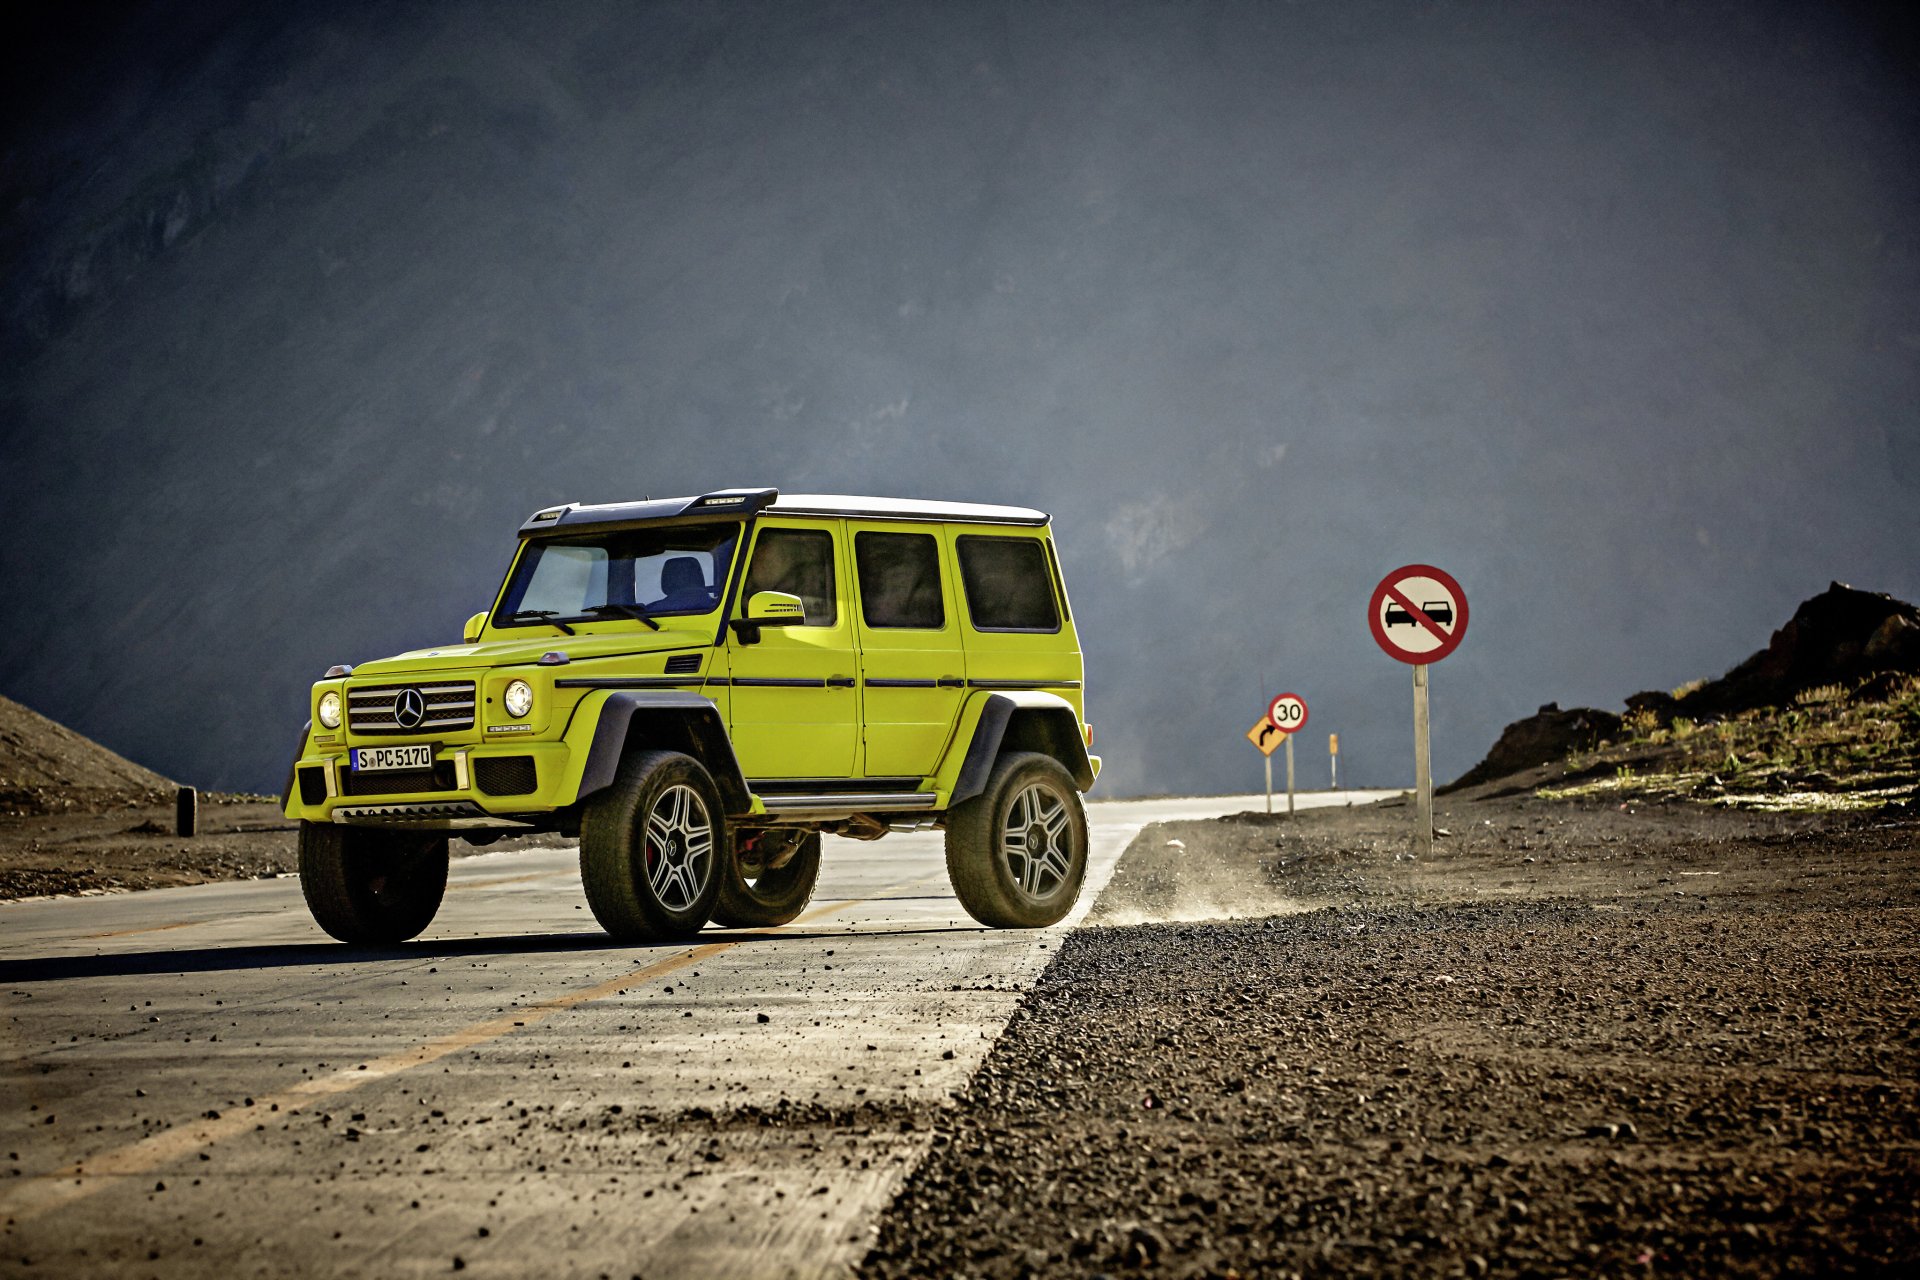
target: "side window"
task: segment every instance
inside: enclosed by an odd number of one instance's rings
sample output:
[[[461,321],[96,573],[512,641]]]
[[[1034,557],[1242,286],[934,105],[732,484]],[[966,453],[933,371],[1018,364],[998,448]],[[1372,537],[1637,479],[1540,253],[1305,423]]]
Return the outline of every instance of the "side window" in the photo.
[[[988,536],[961,536],[955,540],[969,615],[976,630],[1057,632],[1062,624],[1053,594],[1044,546],[1038,539]]]
[[[759,591],[776,591],[798,596],[804,604],[806,626],[830,627],[836,624],[834,553],[832,534],[819,530],[770,529],[761,533],[754,546],[753,558],[745,580],[743,601]]]
[[[855,555],[863,616],[868,627],[940,630],[945,624],[937,539],[930,534],[910,533],[859,532],[855,538]]]

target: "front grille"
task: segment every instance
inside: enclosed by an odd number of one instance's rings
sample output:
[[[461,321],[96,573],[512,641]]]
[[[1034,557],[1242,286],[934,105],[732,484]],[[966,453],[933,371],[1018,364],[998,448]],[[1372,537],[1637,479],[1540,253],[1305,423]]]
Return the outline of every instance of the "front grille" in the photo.
[[[444,761],[429,769],[359,772],[343,769],[340,781],[343,796],[359,796],[422,793],[454,790],[456,785],[454,766],[450,761]]]
[[[327,797],[325,770],[324,766],[309,766],[298,769],[298,782],[302,803],[308,806],[316,806],[324,803]]]
[[[497,796],[523,795],[538,790],[536,763],[532,756],[510,756],[506,757],[481,757],[473,760],[472,765],[477,787],[482,793]]]
[[[434,734],[472,729],[475,711],[475,683],[471,681],[443,681],[430,683],[381,685],[350,689],[348,693],[348,719],[350,731],[361,734]],[[396,719],[396,701],[408,689],[418,691],[424,703],[424,715],[418,726],[402,727]]]

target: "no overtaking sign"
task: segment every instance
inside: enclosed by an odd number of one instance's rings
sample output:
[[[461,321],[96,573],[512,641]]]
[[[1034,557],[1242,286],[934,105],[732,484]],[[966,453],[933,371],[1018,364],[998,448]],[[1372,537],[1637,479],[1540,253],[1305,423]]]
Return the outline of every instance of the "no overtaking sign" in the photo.
[[[1468,606],[1464,592],[1452,577],[1434,566],[1416,564],[1402,567],[1387,575],[1374,590],[1369,609],[1369,623],[1376,642],[1390,656],[1409,665],[1425,665],[1440,661],[1455,650],[1463,638],[1468,624]]]

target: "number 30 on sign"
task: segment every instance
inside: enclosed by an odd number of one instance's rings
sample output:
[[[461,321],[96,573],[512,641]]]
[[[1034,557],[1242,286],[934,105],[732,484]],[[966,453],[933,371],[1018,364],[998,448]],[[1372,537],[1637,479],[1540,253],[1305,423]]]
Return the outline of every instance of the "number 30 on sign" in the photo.
[[[1268,716],[1270,723],[1282,733],[1292,734],[1303,728],[1308,719],[1308,709],[1302,698],[1292,693],[1283,693],[1274,699],[1270,706]]]

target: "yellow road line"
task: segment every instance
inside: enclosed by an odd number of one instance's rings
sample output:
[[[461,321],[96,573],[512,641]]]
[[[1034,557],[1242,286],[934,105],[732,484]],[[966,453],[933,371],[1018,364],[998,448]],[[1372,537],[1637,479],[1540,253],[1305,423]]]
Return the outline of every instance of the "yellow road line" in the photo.
[[[578,874],[572,869],[543,872],[468,881],[449,881],[446,891],[451,892],[494,887],[548,878]]]
[[[294,1114],[320,1101],[537,1025],[564,1010],[617,994],[622,989],[684,968],[755,939],[706,943],[617,977],[462,1029],[332,1075],[304,1081],[280,1093],[259,1098],[251,1108],[222,1112],[218,1119],[201,1119],[47,1173],[20,1178],[0,1192],[0,1216],[21,1223],[103,1191],[117,1179],[146,1174],[223,1140],[250,1130],[277,1106],[280,1114]],[[800,916],[792,923],[803,924],[870,899],[855,898],[830,902]],[[879,890],[881,894],[931,877],[922,877]]]
[[[122,937],[155,932],[174,930],[215,921],[211,920],[184,921],[157,926],[150,926],[82,935],[79,940],[87,940]]]

